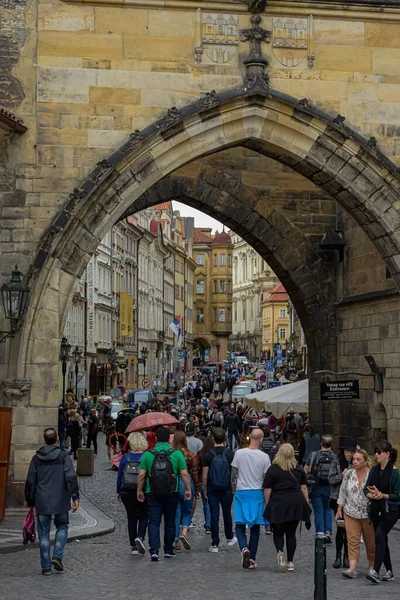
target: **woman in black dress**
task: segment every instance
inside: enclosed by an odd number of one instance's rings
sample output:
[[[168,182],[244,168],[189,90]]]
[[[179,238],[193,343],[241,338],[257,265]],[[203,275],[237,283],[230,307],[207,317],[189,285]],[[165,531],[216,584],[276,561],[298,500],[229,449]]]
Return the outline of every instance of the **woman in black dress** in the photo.
[[[278,566],[281,571],[294,571],[293,559],[296,548],[296,531],[300,521],[305,521],[307,529],[311,528],[310,516],[311,512],[308,495],[305,472],[296,462],[293,445],[285,443],[280,446],[272,465],[265,475],[263,486],[266,505],[265,517],[270,521],[273,534],[273,538],[277,553]],[[286,535],[287,563],[283,552],[285,537]]]

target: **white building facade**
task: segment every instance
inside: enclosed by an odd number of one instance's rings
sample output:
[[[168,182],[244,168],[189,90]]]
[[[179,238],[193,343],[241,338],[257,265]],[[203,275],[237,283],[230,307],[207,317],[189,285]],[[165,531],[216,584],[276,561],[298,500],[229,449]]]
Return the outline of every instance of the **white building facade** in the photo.
[[[233,251],[233,265],[232,282],[233,303],[231,349],[235,351],[247,351],[250,357],[260,357],[262,350],[262,322],[261,305],[263,292],[271,290],[280,282],[268,265],[252,247],[234,232],[229,231],[234,246]]]

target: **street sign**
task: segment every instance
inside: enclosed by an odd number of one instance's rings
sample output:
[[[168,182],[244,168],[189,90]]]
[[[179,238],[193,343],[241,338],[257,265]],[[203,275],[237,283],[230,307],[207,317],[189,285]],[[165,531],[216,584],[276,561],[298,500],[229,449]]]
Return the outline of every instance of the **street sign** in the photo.
[[[266,371],[268,372],[272,372],[274,371],[274,367],[273,360],[267,360],[266,363]]]
[[[111,389],[110,394],[111,397],[116,399],[121,397],[122,393],[119,387],[116,387]]]
[[[126,391],[124,386],[122,385],[118,385],[119,391],[120,389],[121,394],[124,394],[125,392]]]
[[[279,381],[269,381],[268,386],[269,390],[271,388],[274,388],[281,385]]]
[[[349,400],[356,399],[360,398],[359,387],[359,380],[350,380],[346,381],[329,381],[320,383],[321,397],[322,400]]]
[[[137,364],[144,364],[144,360],[141,358],[139,358],[137,362],[139,363]]]
[[[266,375],[265,374],[261,374],[259,378],[259,380],[261,383],[265,383],[267,379]]]
[[[276,359],[276,365],[279,367],[281,367],[283,363],[282,354],[282,348],[279,344],[279,346],[277,346]]]
[[[210,357],[210,351],[209,349],[205,349],[204,352],[204,358],[205,362],[208,362]]]
[[[142,387],[145,388],[149,387],[150,385],[150,380],[146,378],[142,380]]]
[[[277,352],[282,351],[282,345],[280,344],[276,344],[276,350]]]
[[[181,351],[180,352],[180,359],[183,360],[185,359],[185,351],[183,350]]]

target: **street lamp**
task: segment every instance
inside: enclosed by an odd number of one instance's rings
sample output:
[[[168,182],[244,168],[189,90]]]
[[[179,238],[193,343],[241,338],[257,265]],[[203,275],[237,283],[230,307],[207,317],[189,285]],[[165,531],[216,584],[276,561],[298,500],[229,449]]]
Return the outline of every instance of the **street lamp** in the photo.
[[[220,359],[220,350],[221,346],[219,342],[216,344],[217,354],[217,360],[219,363]]]
[[[109,363],[111,367],[111,386],[113,389],[114,385],[114,371],[118,363],[117,362],[117,352],[114,346],[109,348],[107,352],[108,360]]]
[[[70,352],[71,346],[68,342],[67,338],[63,335],[61,342],[60,349],[60,353],[59,360],[61,361],[62,365],[63,387],[63,394],[62,392],[63,404],[65,401],[65,386],[66,370],[67,364],[70,359]]]
[[[78,380],[79,366],[81,355],[81,354],[80,350],[78,346],[76,346],[73,352],[74,361],[75,365],[75,394],[76,400],[78,403]]]
[[[17,265],[12,272],[10,282],[2,285],[0,289],[2,298],[3,307],[6,319],[10,320],[11,330],[7,332],[0,332],[0,343],[3,343],[8,338],[14,337],[15,333],[21,328],[22,320],[26,311],[30,289],[29,287],[22,282],[22,277]]]
[[[146,377],[146,365],[147,359],[149,352],[147,348],[143,346],[141,350],[140,351],[142,358],[143,362],[144,376],[144,380]]]

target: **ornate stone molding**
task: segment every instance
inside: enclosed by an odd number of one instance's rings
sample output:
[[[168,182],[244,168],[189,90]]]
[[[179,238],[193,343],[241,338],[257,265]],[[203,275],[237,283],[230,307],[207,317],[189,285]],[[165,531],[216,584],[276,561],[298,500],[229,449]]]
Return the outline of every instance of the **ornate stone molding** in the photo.
[[[8,378],[3,380],[2,384],[3,386],[3,396],[5,400],[3,404],[14,407],[19,404],[23,403],[25,407],[29,406],[30,398],[30,391],[32,383],[32,379],[18,378]]]
[[[326,0],[309,0],[293,2],[293,0],[269,0],[265,10],[269,16],[282,16],[282,14],[303,17],[313,14],[317,18],[323,17],[344,20],[365,20],[379,22],[399,22],[400,0],[392,0],[389,5],[388,0],[375,0],[374,4],[365,3],[365,7],[359,2],[346,2],[344,10],[343,3]],[[220,0],[207,2],[207,10],[216,12],[249,13],[249,0]],[[160,0],[108,0],[107,5],[112,6],[130,7],[160,10]],[[200,5],[199,0],[165,0],[162,7],[168,10],[191,10],[196,11]],[[62,0],[71,4],[102,5],[106,3],[101,0]],[[257,1],[253,0],[253,4],[257,7]]]

